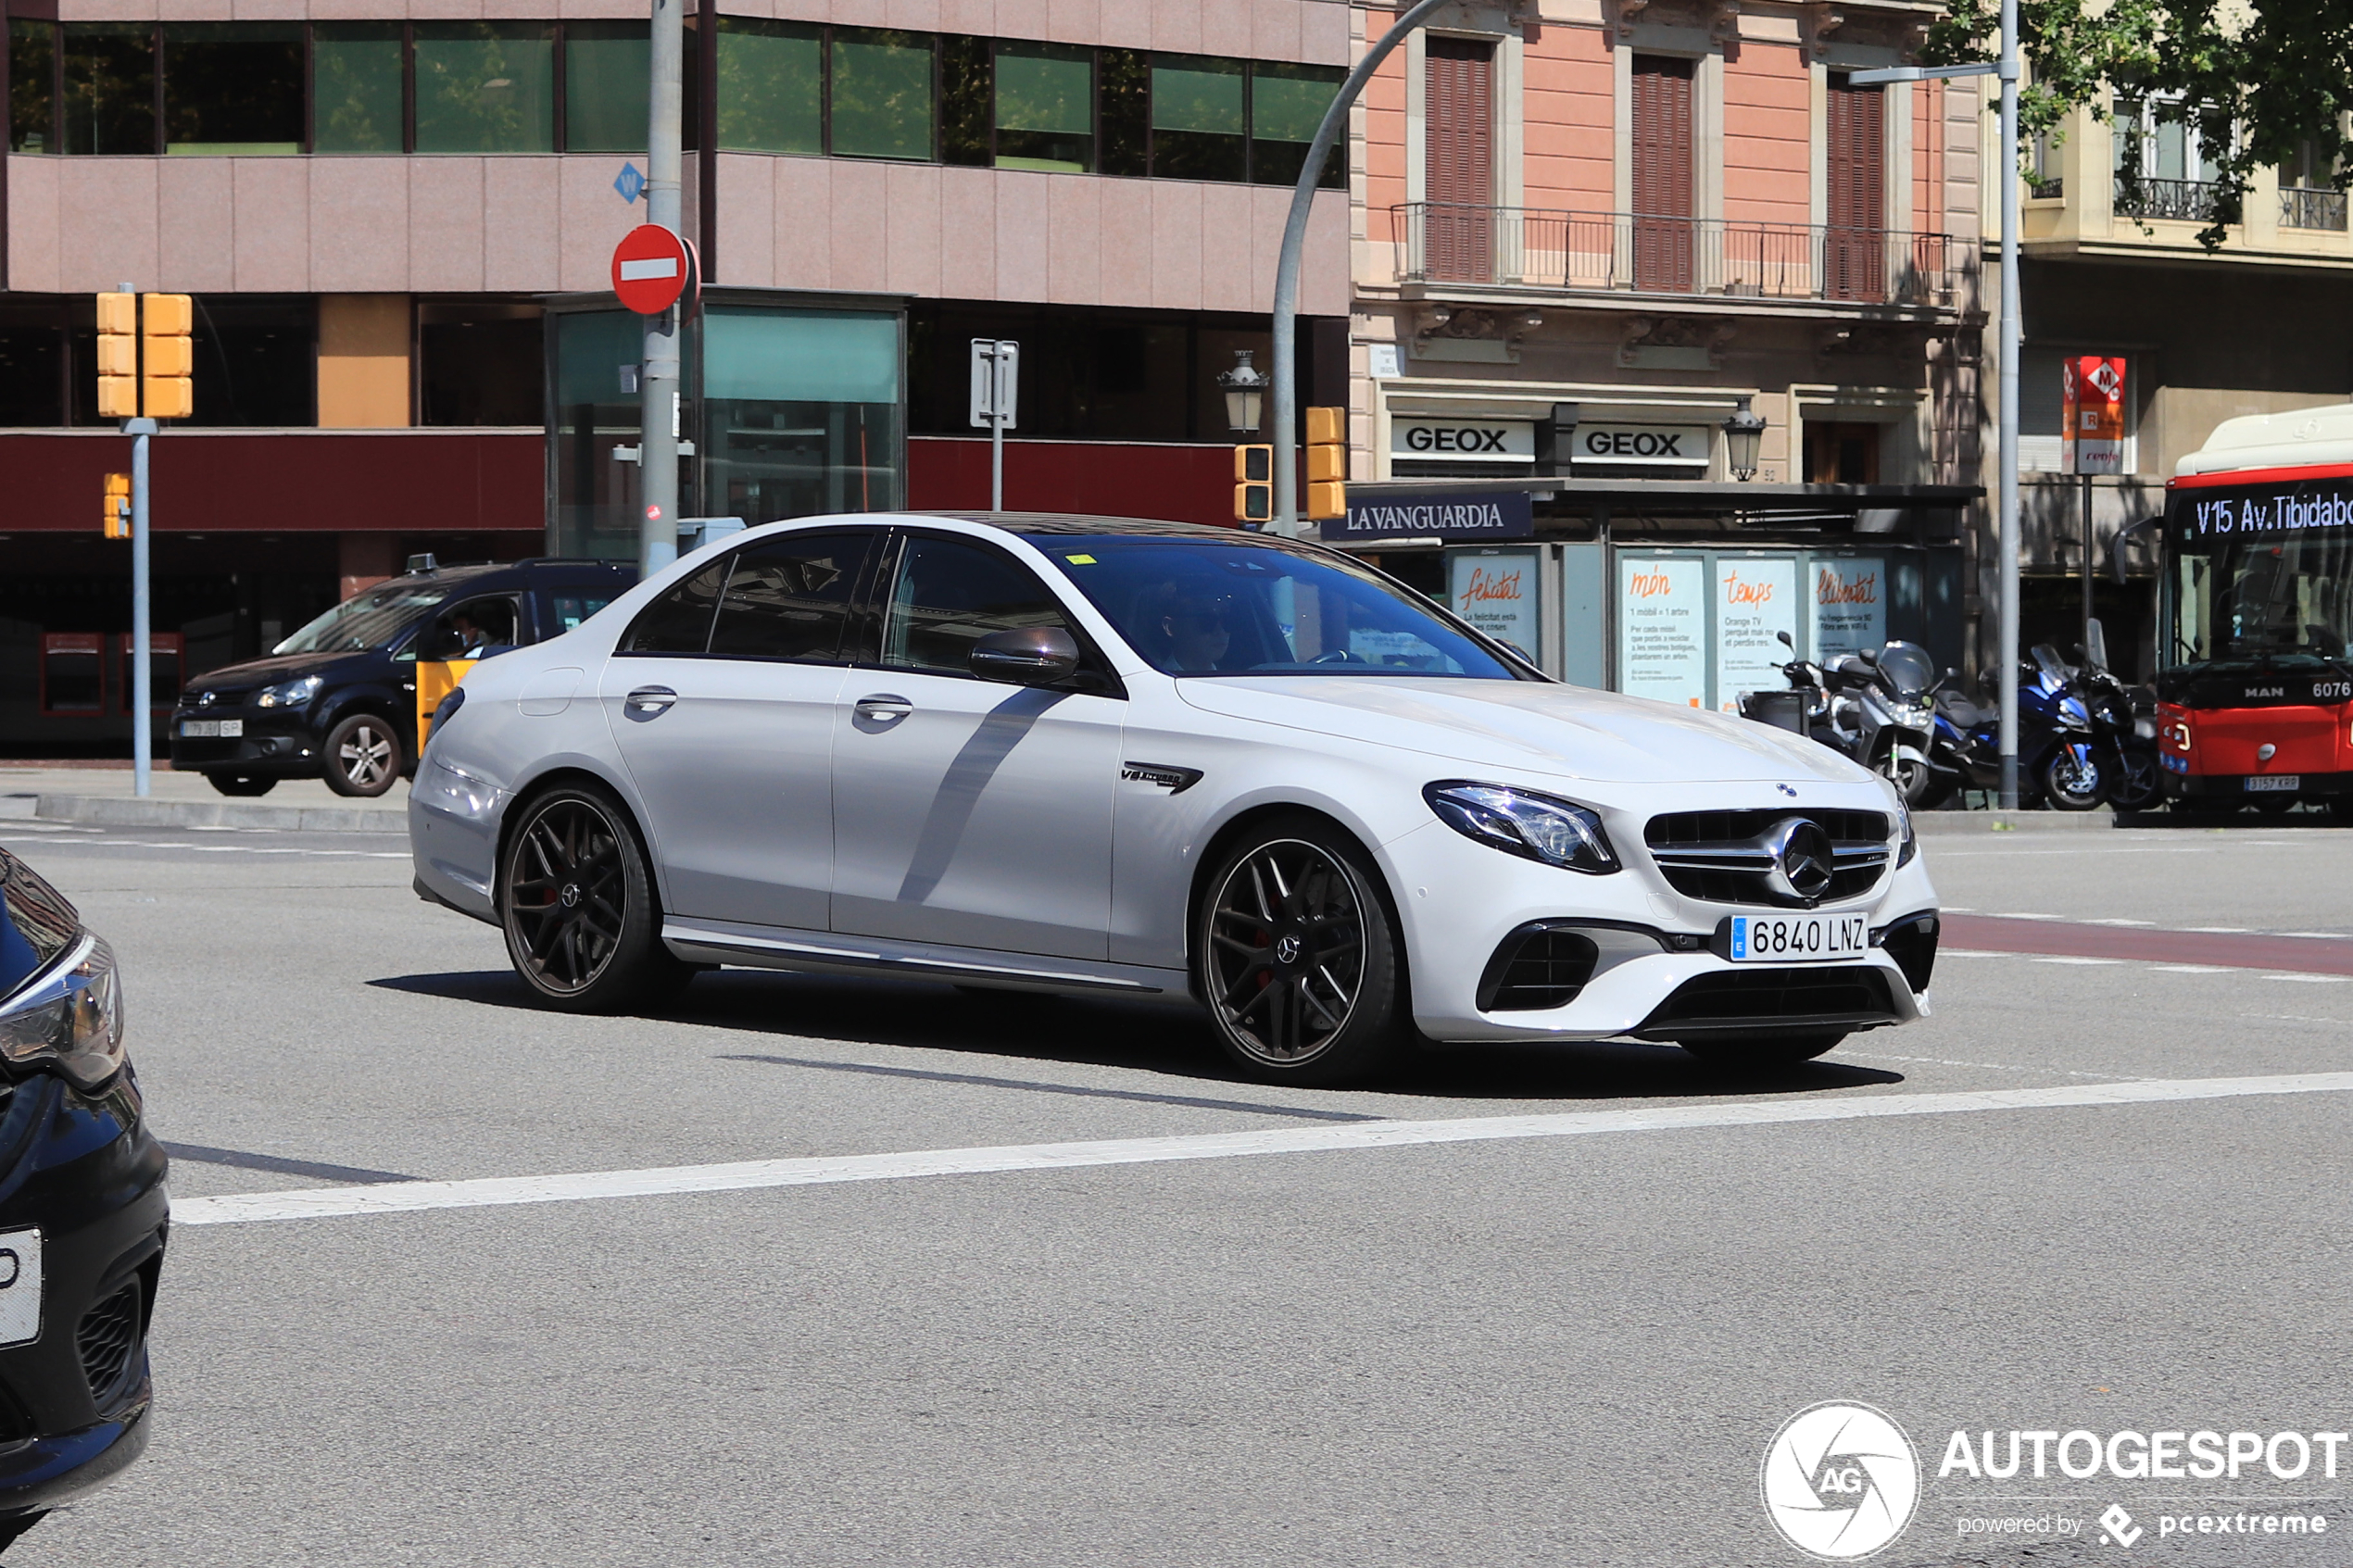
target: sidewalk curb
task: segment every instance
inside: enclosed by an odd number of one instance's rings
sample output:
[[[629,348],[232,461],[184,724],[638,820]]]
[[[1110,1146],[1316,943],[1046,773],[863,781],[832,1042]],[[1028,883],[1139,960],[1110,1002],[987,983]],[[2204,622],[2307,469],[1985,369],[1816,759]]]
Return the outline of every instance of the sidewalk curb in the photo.
[[[363,832],[406,834],[406,808],[363,807],[327,808],[222,802],[181,801],[44,794],[40,796],[31,815],[40,820],[120,827],[216,827],[310,832]]]
[[[1944,836],[1987,833],[2107,830],[2120,826],[2113,812],[2104,809],[2087,812],[1974,810],[1915,812],[1912,819],[1917,833],[1922,836]]]

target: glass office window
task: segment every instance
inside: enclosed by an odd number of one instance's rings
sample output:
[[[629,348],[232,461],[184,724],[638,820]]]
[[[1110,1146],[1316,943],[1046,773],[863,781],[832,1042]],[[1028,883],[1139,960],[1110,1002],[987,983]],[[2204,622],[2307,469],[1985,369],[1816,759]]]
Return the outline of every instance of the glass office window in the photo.
[[[998,44],[995,58],[995,162],[998,167],[1066,172],[1089,172],[1093,167],[1093,64],[1090,50],[1051,44],[1008,42]]]
[[[831,151],[837,156],[927,160],[934,157],[934,42],[928,34],[836,28],[832,46]]]
[[[568,152],[643,152],[647,145],[650,43],[648,24],[625,21],[573,21],[565,28],[565,147]]]
[[[546,329],[552,343],[552,409],[556,488],[554,555],[635,560],[637,553],[636,499],[642,488],[638,467],[614,458],[613,447],[638,445],[642,403],[637,388],[645,332],[644,320],[623,309],[548,315]],[[694,465],[686,463],[681,473],[692,473]]]
[[[291,155],[302,152],[304,108],[301,30],[298,24],[243,22],[167,23],[162,30],[166,153],[177,155]]]
[[[1154,176],[1211,181],[1242,181],[1246,173],[1244,68],[1241,62],[1194,56],[1161,56],[1153,57],[1151,84],[1151,171]]]
[[[416,152],[451,154],[554,151],[554,54],[552,24],[537,22],[416,23],[414,32]]]
[[[69,23],[59,28],[59,45],[63,57],[63,150],[76,154],[152,155],[156,150],[153,30],[147,23]]]
[[[982,37],[947,34],[940,39],[940,157],[950,165],[987,167],[993,157],[994,58],[991,41]]]
[[[717,133],[721,149],[812,155],[823,153],[824,55],[821,31],[813,26],[721,15],[717,38]]]
[[[336,154],[396,153],[403,151],[403,31],[399,22],[320,23],[313,26],[313,151]]]
[[[1251,104],[1251,169],[1253,182],[1290,186],[1297,183],[1307,148],[1345,75],[1338,69],[1283,63],[1255,63],[1252,68]],[[1322,187],[1345,184],[1344,134],[1336,141],[1317,182]]]
[[[1147,57],[1141,51],[1109,48],[1099,50],[1099,106],[1101,171],[1107,175],[1143,176],[1149,169],[1150,97],[1151,72]]]
[[[901,353],[898,317],[892,314],[710,307],[703,315],[701,343],[706,495],[709,515],[742,516],[749,525],[796,516],[898,507]]]
[[[257,427],[304,427],[316,425],[316,296],[196,295],[194,330],[195,425]]]
[[[54,152],[55,122],[54,82],[56,26],[50,22],[13,19],[8,23],[10,120],[8,151],[22,153]]]
[[[421,302],[417,307],[417,376],[420,424],[434,426],[540,426],[544,420],[542,315],[536,305],[504,303]]]
[[[55,300],[32,304],[0,304],[0,428],[35,428],[65,425],[65,315]]]

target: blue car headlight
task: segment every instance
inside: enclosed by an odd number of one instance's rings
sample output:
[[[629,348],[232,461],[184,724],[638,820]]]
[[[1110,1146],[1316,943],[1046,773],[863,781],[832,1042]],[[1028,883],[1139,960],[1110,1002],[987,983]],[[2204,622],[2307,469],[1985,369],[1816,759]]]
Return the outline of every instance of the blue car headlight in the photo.
[[[1519,788],[1462,781],[1441,781],[1425,786],[1424,797],[1440,819],[1464,835],[1505,852],[1589,874],[1607,874],[1620,868],[1597,813],[1571,802]]]
[[[255,706],[266,709],[293,709],[304,706],[316,697],[323,685],[323,677],[315,674],[265,687],[255,696]]]

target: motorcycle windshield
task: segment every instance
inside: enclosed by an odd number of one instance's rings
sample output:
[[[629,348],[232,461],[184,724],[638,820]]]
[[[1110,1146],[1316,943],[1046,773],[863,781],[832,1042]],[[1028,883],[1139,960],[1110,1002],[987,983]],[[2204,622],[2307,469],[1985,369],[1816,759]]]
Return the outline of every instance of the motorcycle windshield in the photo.
[[[1896,641],[1888,643],[1879,654],[1878,667],[1895,695],[1906,703],[1919,701],[1934,684],[1936,679],[1934,667],[1925,651],[1915,645]]]

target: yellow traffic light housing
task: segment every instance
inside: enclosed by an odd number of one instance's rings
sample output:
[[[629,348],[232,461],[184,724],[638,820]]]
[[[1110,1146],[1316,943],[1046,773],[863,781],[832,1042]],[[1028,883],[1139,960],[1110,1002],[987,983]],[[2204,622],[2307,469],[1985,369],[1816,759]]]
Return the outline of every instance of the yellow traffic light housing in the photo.
[[[102,293],[96,297],[98,411],[101,419],[134,418],[139,416],[138,311],[137,295],[126,293]]]
[[[1238,522],[1264,524],[1273,519],[1273,447],[1269,445],[1244,445],[1234,447],[1235,519]]]
[[[150,294],[144,296],[143,372],[144,409],[146,417],[157,419],[185,419],[193,416],[193,308],[191,296],[181,294]]]
[[[110,539],[129,539],[132,535],[132,476],[127,473],[109,473],[105,476],[104,512],[104,537]]]
[[[1305,410],[1306,436],[1305,457],[1306,479],[1303,515],[1312,521],[1345,517],[1345,483],[1347,477],[1347,410],[1340,408],[1311,408]]]

